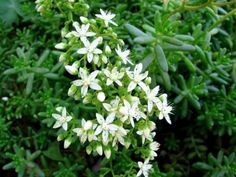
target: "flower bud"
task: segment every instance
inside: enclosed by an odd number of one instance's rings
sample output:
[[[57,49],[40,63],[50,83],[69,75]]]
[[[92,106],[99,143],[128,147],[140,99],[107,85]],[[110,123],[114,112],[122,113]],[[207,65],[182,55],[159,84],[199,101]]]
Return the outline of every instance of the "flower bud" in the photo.
[[[64,43],[59,43],[55,45],[55,48],[58,49],[65,49],[66,48],[66,44]]]
[[[101,37],[96,38],[98,39],[98,43],[101,44],[102,44],[103,38]]]
[[[72,84],[68,91],[68,96],[70,96],[70,97],[74,95],[77,91],[77,89],[78,91],[77,86],[73,85]]]
[[[102,59],[103,63],[107,64],[108,60],[106,56],[104,55],[102,55]]]
[[[59,134],[57,138],[57,141],[60,141],[64,139],[64,135],[63,134]]]
[[[105,100],[105,96],[104,92],[99,92],[97,95],[97,99],[101,102],[103,102]]]
[[[64,107],[58,106],[60,107],[56,107],[56,111],[61,112],[62,112],[63,108]]]
[[[123,40],[121,39],[119,39],[119,44],[122,46],[126,45],[125,44]]]
[[[82,23],[88,23],[88,19],[86,17],[82,16],[81,15],[80,19]]]
[[[105,148],[104,153],[107,159],[109,159],[111,155],[111,149],[109,148]]]
[[[77,75],[78,73],[78,69],[76,67],[72,65],[73,66],[67,65],[66,64],[65,68],[69,74],[70,73],[72,75]]]
[[[71,143],[71,138],[70,140],[69,138],[65,140],[64,143],[64,147],[65,149],[69,147]]]
[[[86,149],[87,154],[89,154],[90,155],[92,151],[92,147],[91,146],[87,146]]]
[[[111,49],[107,44],[105,47],[105,53],[107,54],[111,54]]]
[[[96,150],[99,155],[102,156],[103,152],[102,145],[97,145]]]
[[[62,53],[59,58],[59,62],[61,62],[65,61],[66,57],[65,59],[66,54],[64,53]]]
[[[90,98],[87,96],[85,96],[83,100],[83,103],[86,104],[90,103]]]
[[[145,80],[145,82],[147,85],[151,84],[151,77],[147,77]]]
[[[2,100],[6,102],[7,100],[8,102],[8,97],[2,97]]]

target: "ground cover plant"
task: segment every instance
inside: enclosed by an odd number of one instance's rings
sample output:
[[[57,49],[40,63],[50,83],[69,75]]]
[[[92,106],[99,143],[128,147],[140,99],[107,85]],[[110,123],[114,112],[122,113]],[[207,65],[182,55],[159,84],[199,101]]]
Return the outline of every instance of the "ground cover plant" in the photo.
[[[54,176],[59,177],[90,176],[135,176],[176,177],[180,176],[231,177],[236,176],[236,135],[236,23],[236,0],[118,0],[114,1],[104,0],[38,0],[34,2],[27,0],[0,0],[0,34],[1,38],[0,59],[1,63],[0,72],[1,87],[0,92],[0,161],[1,167],[0,176],[30,176],[34,177]]]

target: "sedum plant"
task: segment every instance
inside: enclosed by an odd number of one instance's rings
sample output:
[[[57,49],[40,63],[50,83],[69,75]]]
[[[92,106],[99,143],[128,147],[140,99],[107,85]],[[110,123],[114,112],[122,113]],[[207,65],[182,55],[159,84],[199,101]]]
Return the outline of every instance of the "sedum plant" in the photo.
[[[113,29],[113,26],[118,26],[112,19],[116,16],[110,12],[100,9],[100,14],[96,14],[95,19],[89,19],[81,15],[80,21],[72,21],[73,28],[69,30],[63,29],[62,34],[63,38],[61,42],[55,45],[55,48],[62,51],[58,60],[64,63],[65,68],[68,73],[72,75],[72,79],[71,86],[68,91],[68,95],[76,100],[79,107],[88,112],[93,111],[89,116],[78,118],[67,112],[66,107],[56,107],[57,112],[51,115],[56,119],[53,128],[59,128],[57,141],[64,140],[64,148],[68,148],[73,143],[79,139],[80,143],[84,145],[88,154],[95,153],[93,154],[104,155],[108,159],[112,156],[122,147],[136,151],[143,160],[139,159],[137,165],[139,169],[136,176],[147,175],[152,166],[149,162],[157,156],[156,152],[159,148],[159,144],[154,140],[155,134],[156,124],[152,118],[156,116],[160,119],[165,118],[168,123],[172,123],[169,116],[173,108],[167,102],[167,94],[161,94],[159,86],[152,88],[150,87],[151,79],[148,75],[148,71],[144,72],[142,63],[134,64],[131,60],[130,55],[130,50],[126,49],[124,41],[120,39]]]

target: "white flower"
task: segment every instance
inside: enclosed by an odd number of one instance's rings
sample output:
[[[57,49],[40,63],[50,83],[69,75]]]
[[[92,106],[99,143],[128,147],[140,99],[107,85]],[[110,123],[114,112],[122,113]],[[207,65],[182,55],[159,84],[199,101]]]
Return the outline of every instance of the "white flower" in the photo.
[[[118,128],[114,135],[114,137],[113,141],[112,146],[115,146],[117,142],[118,142],[124,146],[125,146],[125,143],[124,138],[127,134],[128,132],[129,131],[120,126],[118,126]]]
[[[82,118],[81,124],[81,128],[74,128],[73,130],[80,138],[81,143],[83,143],[88,139],[89,142],[93,141],[91,140],[95,140],[97,139],[94,133],[94,129],[96,128],[97,124],[93,124],[91,120],[86,121],[83,119]]]
[[[115,49],[115,50],[117,54],[122,60],[124,64],[125,64],[129,63],[133,65],[134,64],[130,61],[128,55],[129,57],[130,51],[131,50],[124,50],[123,52],[118,44],[117,49]]]
[[[163,94],[160,96],[159,97],[161,101],[157,102],[156,105],[160,112],[159,113],[159,118],[161,121],[164,117],[168,123],[171,124],[171,121],[169,116],[170,112],[171,114],[172,108],[171,106],[168,106],[167,99],[167,94]]]
[[[156,103],[160,101],[161,100],[157,97],[156,97],[159,91],[159,86],[156,86],[154,89],[150,90],[149,86],[147,86],[143,88],[146,94],[148,103],[148,112],[151,112],[153,107],[153,103]]]
[[[71,121],[72,117],[71,116],[67,116],[66,108],[64,106],[61,113],[61,115],[59,114],[52,114],[52,116],[56,119],[56,123],[54,124],[53,128],[58,128],[62,126],[62,127],[66,132],[68,128],[68,122]]]
[[[119,111],[119,107],[120,99],[119,97],[116,97],[116,99],[111,100],[110,104],[106,103],[103,103],[104,108],[111,114],[117,115],[115,114]]]
[[[83,48],[78,49],[77,52],[79,54],[85,54],[87,55],[87,59],[90,64],[93,61],[94,57],[94,55],[101,54],[102,52],[102,50],[98,49],[97,46],[100,42],[101,44],[102,38],[103,37],[100,37],[96,38],[91,44],[88,40],[84,40],[82,41],[85,47]]]
[[[141,117],[145,119],[146,117],[146,115],[140,111],[139,112],[138,104],[139,106],[139,102],[137,101],[132,104],[131,104],[126,100],[124,100],[124,106],[121,107],[119,111],[121,112],[119,113],[123,114],[123,117],[121,119],[122,122],[124,122],[128,119],[132,126],[133,128],[134,126],[134,118],[136,118],[136,120],[139,120]]]
[[[80,27],[78,22],[73,22],[73,25],[76,31],[72,31],[71,33],[75,36],[81,39],[81,41],[85,41],[87,38],[88,37],[95,36],[96,34],[97,33],[91,32],[88,31],[88,30],[90,26],[90,24],[85,24],[87,25],[82,24],[81,27]],[[68,34],[69,36],[69,33]]]
[[[105,100],[105,96],[104,92],[99,92],[97,95],[97,99],[101,102],[103,102]]]
[[[114,82],[120,86],[122,86],[122,84],[120,80],[121,79],[123,78],[124,74],[124,72],[119,72],[117,71],[117,67],[114,67],[110,72],[108,69],[104,69],[104,71],[103,71],[107,78],[107,80],[106,85],[108,86],[112,84]]]
[[[104,145],[107,145],[108,144],[108,140],[109,134],[113,134],[117,129],[117,125],[111,123],[114,121],[115,117],[115,115],[113,114],[108,115],[108,116],[105,121],[104,117],[100,114],[96,113],[96,117],[97,121],[99,124],[95,132],[95,135],[98,135],[102,133],[102,141]]]
[[[160,144],[154,141],[155,142],[151,142],[149,145],[150,150],[149,153],[149,157],[151,160],[155,159],[153,158],[157,156],[156,150],[157,152],[158,148],[159,150]]]
[[[127,74],[131,80],[132,80],[128,86],[128,92],[129,92],[135,89],[135,88],[138,84],[142,89],[145,89],[147,87],[143,81],[142,80],[146,78],[148,74],[147,70],[145,73],[141,74],[143,66],[141,63],[139,65],[138,63],[135,67],[133,72],[131,71],[127,71]]]
[[[152,167],[151,163],[150,165],[149,163],[149,159],[146,159],[143,164],[143,162],[138,162],[138,165],[140,169],[137,174],[137,177],[141,176],[142,174],[146,177],[148,177],[148,173],[149,171]]]
[[[141,136],[142,140],[142,144],[144,144],[145,140],[147,139],[151,141],[152,141],[153,137],[154,137],[155,133],[154,134],[150,131],[153,131],[151,130],[150,129],[146,127],[146,128],[140,130],[136,132],[137,134]]]
[[[86,96],[89,87],[94,90],[100,90],[102,89],[100,85],[97,83],[98,81],[99,80],[95,79],[99,72],[100,71],[93,71],[88,77],[86,70],[82,68],[80,68],[79,73],[79,74],[81,78],[82,79],[80,79],[73,81],[73,84],[80,87],[80,85],[81,87],[82,85],[81,90],[82,97]]]
[[[112,24],[116,26],[118,25],[112,20],[115,16],[116,15],[106,11],[103,11],[101,8],[100,11],[101,14],[96,14],[96,18],[97,17],[103,20],[104,22],[106,27],[110,26],[109,25],[110,22]]]

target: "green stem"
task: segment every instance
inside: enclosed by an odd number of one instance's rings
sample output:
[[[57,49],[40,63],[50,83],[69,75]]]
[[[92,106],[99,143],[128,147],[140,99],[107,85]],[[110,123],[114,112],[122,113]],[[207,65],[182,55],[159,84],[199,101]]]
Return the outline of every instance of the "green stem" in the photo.
[[[233,10],[229,12],[229,13],[225,15],[217,21],[206,30],[209,32],[220,24],[225,20],[236,13],[236,9]]]
[[[167,19],[174,15],[175,14],[179,12],[187,10],[194,11],[201,9],[208,6],[212,3],[212,0],[208,0],[207,2],[200,5],[192,6],[187,6],[187,5],[185,6],[184,4],[180,7],[176,9],[167,16]]]
[[[233,0],[229,2],[211,2],[214,0],[208,0],[207,2],[200,5],[192,6],[184,5],[184,4],[180,7],[176,9],[168,15],[167,19],[174,15],[175,14],[179,12],[187,10],[190,11],[194,11],[199,10],[208,6],[223,6],[230,5],[236,3],[236,0]]]
[[[229,2],[214,2],[211,4],[217,6],[221,6],[230,5],[236,3],[236,0],[233,0]]]

